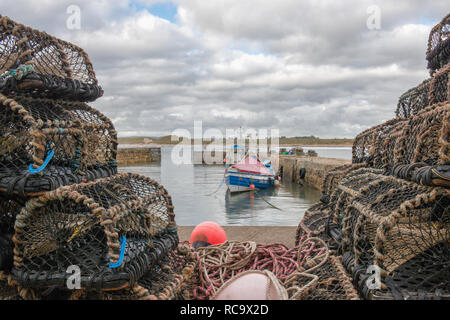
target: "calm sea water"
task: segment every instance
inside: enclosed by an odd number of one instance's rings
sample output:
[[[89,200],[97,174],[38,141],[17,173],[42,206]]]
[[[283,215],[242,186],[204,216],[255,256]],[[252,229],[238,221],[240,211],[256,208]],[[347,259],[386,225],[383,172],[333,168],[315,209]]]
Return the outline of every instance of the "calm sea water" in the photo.
[[[171,160],[171,147],[162,147],[161,164],[152,164],[141,166],[120,167],[119,172],[132,172],[151,177],[164,186],[172,197],[175,208],[176,222],[180,225],[196,225],[204,221],[214,221],[222,225],[261,226],[297,226],[307,208],[319,200],[321,194],[318,190],[293,183],[282,182],[279,188],[254,192],[247,192],[231,195],[223,182],[224,174],[224,166],[216,165],[175,165]],[[349,159],[351,155],[351,148],[344,150],[340,148],[323,148],[313,148],[321,157],[325,154],[329,157]]]

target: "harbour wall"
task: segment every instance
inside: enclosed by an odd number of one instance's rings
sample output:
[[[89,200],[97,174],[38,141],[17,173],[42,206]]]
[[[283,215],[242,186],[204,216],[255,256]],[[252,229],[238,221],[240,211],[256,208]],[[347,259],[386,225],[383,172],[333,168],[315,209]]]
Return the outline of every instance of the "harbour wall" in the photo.
[[[157,163],[161,162],[161,147],[131,147],[129,148],[118,148],[117,157],[118,165],[121,166],[133,165],[149,163],[155,162]]]
[[[290,155],[280,155],[279,160],[280,171],[282,167],[282,180],[287,181],[305,184],[306,185],[321,190],[324,179],[329,170],[335,167],[351,163],[351,161],[349,160],[330,158],[304,156]],[[303,167],[304,175],[303,180],[301,177],[300,172]]]

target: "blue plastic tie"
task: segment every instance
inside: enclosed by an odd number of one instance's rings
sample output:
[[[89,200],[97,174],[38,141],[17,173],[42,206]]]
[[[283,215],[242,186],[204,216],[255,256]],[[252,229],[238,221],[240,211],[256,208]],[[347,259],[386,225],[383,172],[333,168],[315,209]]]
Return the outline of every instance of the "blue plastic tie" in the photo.
[[[115,268],[120,267],[123,261],[125,252],[126,244],[126,238],[124,235],[121,239],[121,249],[119,259],[116,263],[109,263],[109,268]]]
[[[48,164],[51,160],[54,154],[54,152],[53,150],[49,150],[47,154],[47,156],[45,160],[41,166],[40,168],[34,169],[32,164],[29,165],[28,172],[31,173],[38,173],[42,171]]]

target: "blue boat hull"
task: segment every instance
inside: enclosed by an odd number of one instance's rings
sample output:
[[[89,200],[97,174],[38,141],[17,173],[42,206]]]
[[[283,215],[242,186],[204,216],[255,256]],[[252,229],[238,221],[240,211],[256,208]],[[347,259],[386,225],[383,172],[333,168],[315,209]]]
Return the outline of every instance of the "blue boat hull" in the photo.
[[[272,176],[268,176],[249,174],[234,172],[227,172],[225,176],[225,180],[228,187],[231,192],[238,192],[251,190],[249,186],[253,184],[256,189],[265,189],[273,186],[274,180]]]

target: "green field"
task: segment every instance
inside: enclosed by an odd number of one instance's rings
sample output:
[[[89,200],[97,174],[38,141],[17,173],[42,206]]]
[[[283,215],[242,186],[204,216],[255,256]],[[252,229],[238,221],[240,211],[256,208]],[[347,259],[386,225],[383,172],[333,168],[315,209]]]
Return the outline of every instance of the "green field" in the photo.
[[[283,137],[279,138],[279,145],[288,145],[290,146],[301,145],[305,146],[310,145],[340,145],[351,146],[353,143],[353,139],[347,138],[342,138],[324,139],[312,136],[308,137]],[[151,143],[156,144],[176,144],[179,142],[177,141],[172,142],[171,136],[166,136],[162,137],[126,137],[118,139],[120,144],[144,144],[145,138],[147,142],[151,139]]]

